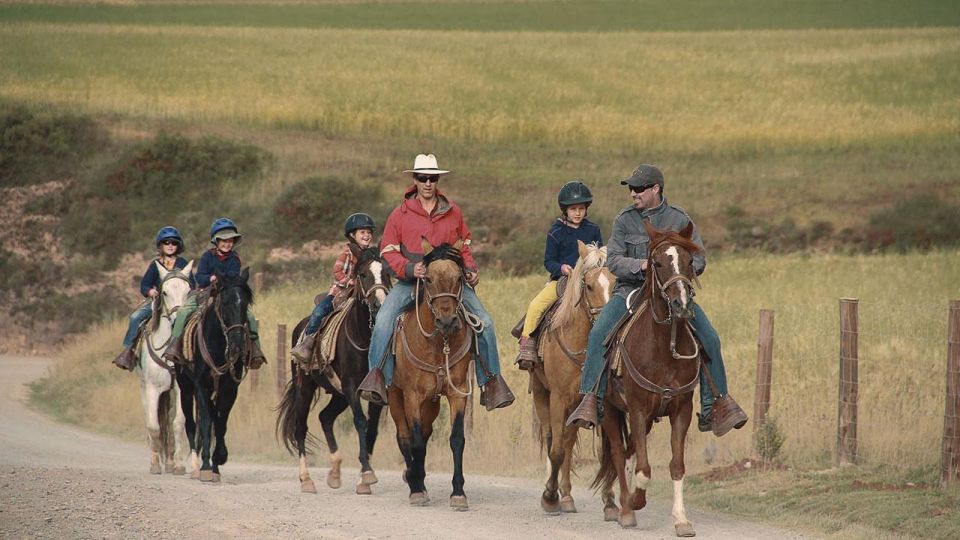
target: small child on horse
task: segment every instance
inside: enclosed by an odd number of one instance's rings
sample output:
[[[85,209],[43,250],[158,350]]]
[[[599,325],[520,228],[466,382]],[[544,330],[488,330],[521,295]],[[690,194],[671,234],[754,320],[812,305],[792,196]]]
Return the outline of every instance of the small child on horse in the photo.
[[[554,223],[547,233],[544,260],[544,266],[550,274],[550,280],[530,303],[526,315],[519,343],[519,351],[516,362],[520,369],[531,370],[540,362],[537,339],[531,335],[537,327],[542,316],[558,300],[557,283],[561,276],[568,276],[579,259],[578,240],[586,244],[593,243],[602,246],[600,227],[586,218],[587,210],[593,199],[589,189],[581,180],[573,180],[565,184],[558,193],[558,204],[562,214]]]
[[[211,243],[215,246],[202,254],[195,276],[196,284],[204,291],[216,282],[215,271],[225,276],[239,276],[241,272],[241,259],[233,249],[243,240],[235,223],[227,218],[218,218],[212,223],[210,231]],[[191,294],[177,313],[170,345],[162,355],[164,359],[170,362],[183,363],[183,333],[187,322],[198,308],[198,294]],[[258,324],[252,312],[248,310],[249,331],[253,346],[250,358],[250,369],[258,369],[266,360],[261,349],[258,331]]]
[[[178,230],[172,226],[164,226],[156,234],[155,244],[158,251],[156,259],[150,262],[140,282],[140,292],[146,298],[129,316],[128,328],[123,340],[124,351],[112,361],[116,366],[129,371],[133,371],[137,361],[133,345],[141,325],[152,316],[154,298],[158,297],[160,286],[160,276],[155,264],[157,262],[164,266],[167,270],[182,269],[187,266],[188,261],[179,256],[183,249],[183,240]],[[191,288],[195,284],[191,278]]]
[[[334,280],[327,294],[315,307],[311,315],[307,326],[304,331],[304,337],[298,345],[291,350],[291,355],[300,362],[308,362],[313,353],[318,331],[323,321],[343,300],[347,291],[355,284],[357,260],[351,247],[356,246],[362,250],[370,247],[373,243],[373,235],[375,228],[375,223],[369,215],[364,213],[354,213],[347,218],[344,225],[344,235],[348,241],[344,249],[336,259],[333,270]]]

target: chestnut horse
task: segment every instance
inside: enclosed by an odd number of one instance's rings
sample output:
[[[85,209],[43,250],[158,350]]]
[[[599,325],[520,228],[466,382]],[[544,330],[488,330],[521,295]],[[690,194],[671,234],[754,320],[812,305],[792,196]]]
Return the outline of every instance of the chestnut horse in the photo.
[[[334,432],[336,418],[349,406],[359,441],[359,459],[361,466],[361,477],[356,487],[356,494],[372,494],[371,485],[378,481],[369,461],[377,438],[382,405],[371,403],[368,408],[369,418],[365,415],[356,389],[368,372],[367,353],[371,337],[371,327],[391,285],[391,280],[376,248],[352,248],[357,259],[357,282],[353,292],[353,301],[338,333],[335,354],[330,366],[340,381],[339,389],[319,369],[305,372],[296,361],[292,362],[291,379],[279,406],[276,427],[277,434],[291,454],[296,447],[300,465],[299,473],[302,492],[316,493],[316,487],[309,475],[306,463],[307,420],[320,386],[333,396],[326,406],[318,414],[330,454],[330,468],[327,478],[327,485],[334,490],[341,486],[341,456]],[[310,318],[305,318],[295,328],[292,335],[292,345],[296,345]]]
[[[475,337],[462,303],[463,282],[463,261],[460,254],[461,242],[433,247],[424,239],[422,243],[427,276],[417,281],[415,308],[401,317],[394,339],[397,344],[395,348],[396,364],[393,382],[388,391],[389,408],[397,429],[397,441],[407,467],[403,476],[410,489],[409,503],[420,507],[430,501],[424,483],[427,445],[440,409],[439,396],[446,396],[451,422],[450,446],[453,453],[454,468],[450,506],[456,510],[466,510],[468,506],[463,487],[462,457],[465,443],[464,414],[467,398],[471,396],[470,361],[474,354]]]
[[[692,399],[701,364],[700,349],[687,320],[692,314],[694,272],[691,255],[701,249],[691,240],[693,228],[691,223],[679,232],[658,230],[644,220],[649,240],[648,265],[643,286],[637,293],[637,302],[631,297],[627,301],[630,313],[641,312],[623,337],[610,346],[618,348],[623,368],[622,393],[614,389],[615,385],[606,393],[605,406],[607,411],[602,422],[602,445],[601,466],[592,486],[600,488],[605,500],[605,519],[618,519],[622,527],[636,526],[635,510],[646,506],[646,491],[651,475],[647,452],[647,436],[655,420],[666,415],[670,419],[672,457],[669,467],[674,486],[673,516],[676,534],[680,536],[694,536],[694,528],[685,515],[683,499],[684,445],[692,414]],[[631,450],[635,456],[636,487],[631,491],[632,480],[625,468]],[[611,493],[614,479],[619,480],[621,508],[617,517]]]
[[[605,266],[607,250],[594,244],[586,245],[578,240],[579,258],[569,277],[567,288],[551,320],[546,323],[540,339],[540,353],[543,359],[530,374],[530,386],[541,429],[540,438],[548,452],[548,476],[541,499],[541,506],[547,513],[576,512],[576,506],[572,497],[570,476],[574,446],[577,440],[578,431],[576,426],[566,426],[565,421],[577,404],[580,377],[588,336],[594,320],[610,298],[615,278]]]

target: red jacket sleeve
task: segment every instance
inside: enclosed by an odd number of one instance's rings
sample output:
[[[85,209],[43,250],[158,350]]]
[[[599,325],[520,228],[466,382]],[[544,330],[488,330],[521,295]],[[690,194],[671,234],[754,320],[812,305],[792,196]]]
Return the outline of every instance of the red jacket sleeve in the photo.
[[[457,209],[459,222],[458,226],[458,230],[460,237],[463,241],[463,244],[461,248],[461,254],[463,258],[465,268],[471,271],[476,272],[478,269],[471,252],[472,235],[465,221],[459,207]]]
[[[401,253],[401,245],[400,214],[401,210],[398,206],[390,215],[385,225],[383,234],[380,245],[381,249],[381,256],[400,279],[405,279],[408,277],[406,273],[406,265],[411,262]]]
[[[352,255],[348,247],[338,256],[334,265],[334,280],[336,284],[342,288],[346,288],[347,285],[352,276],[351,276],[353,269],[351,263]]]

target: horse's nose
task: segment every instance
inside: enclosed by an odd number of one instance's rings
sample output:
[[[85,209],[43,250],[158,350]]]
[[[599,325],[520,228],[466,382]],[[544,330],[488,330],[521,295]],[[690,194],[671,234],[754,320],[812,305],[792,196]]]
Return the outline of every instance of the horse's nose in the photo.
[[[460,322],[458,317],[438,317],[436,320],[437,327],[443,334],[447,335],[451,334],[459,329]]]

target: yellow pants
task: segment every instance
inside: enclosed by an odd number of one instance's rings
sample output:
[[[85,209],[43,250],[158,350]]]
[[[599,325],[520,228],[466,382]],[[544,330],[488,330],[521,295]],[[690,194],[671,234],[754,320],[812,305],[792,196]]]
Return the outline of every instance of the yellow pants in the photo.
[[[522,332],[522,337],[529,337],[536,327],[540,319],[548,308],[558,299],[557,292],[557,281],[550,280],[544,287],[534,298],[529,304]]]

